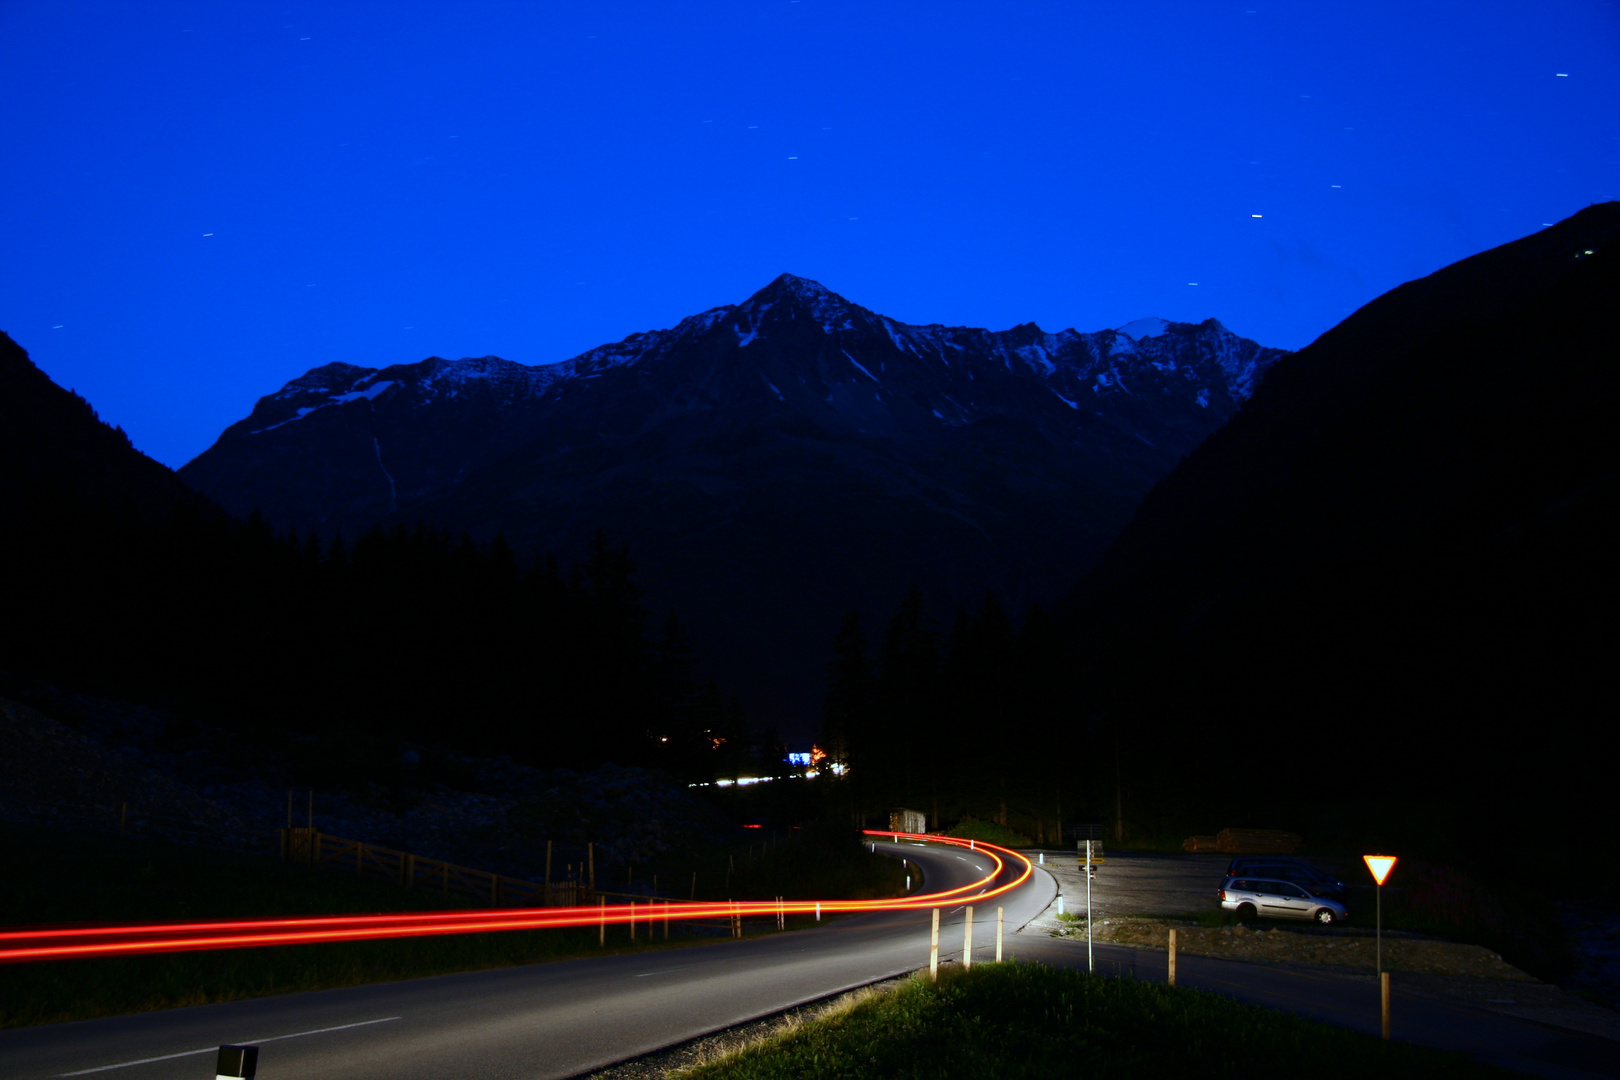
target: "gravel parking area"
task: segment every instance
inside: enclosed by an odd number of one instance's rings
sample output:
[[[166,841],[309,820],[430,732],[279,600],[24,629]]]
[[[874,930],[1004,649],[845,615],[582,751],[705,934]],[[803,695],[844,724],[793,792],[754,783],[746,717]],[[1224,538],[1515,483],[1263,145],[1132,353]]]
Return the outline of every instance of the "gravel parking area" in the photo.
[[[1091,902],[1095,919],[1145,915],[1174,916],[1209,910],[1215,906],[1215,895],[1231,856],[1215,854],[1134,854],[1108,856],[1096,869]],[[1075,852],[1049,849],[1030,853],[1045,856],[1044,868],[1056,878],[1068,913],[1084,913],[1086,883]],[[1059,928],[1055,906],[1041,916],[1054,929]],[[1030,926],[1043,925],[1039,919]]]

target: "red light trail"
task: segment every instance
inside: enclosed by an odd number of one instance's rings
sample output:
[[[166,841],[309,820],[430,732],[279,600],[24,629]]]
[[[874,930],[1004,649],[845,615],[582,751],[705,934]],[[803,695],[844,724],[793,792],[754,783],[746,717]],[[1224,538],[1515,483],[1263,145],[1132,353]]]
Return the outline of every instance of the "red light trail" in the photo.
[[[548,929],[597,925],[820,912],[830,914],[926,908],[969,898],[979,900],[999,896],[1021,885],[1034,871],[1029,859],[1015,851],[995,845],[922,834],[867,830],[866,835],[950,845],[982,851],[994,862],[994,869],[984,877],[959,888],[887,900],[759,901],[649,902],[609,906],[425,912],[379,915],[284,918],[51,929],[25,929],[0,932],[0,963],[340,941],[352,941],[507,930]],[[1004,856],[1023,864],[1023,872],[1014,881],[990,889],[1008,863]]]

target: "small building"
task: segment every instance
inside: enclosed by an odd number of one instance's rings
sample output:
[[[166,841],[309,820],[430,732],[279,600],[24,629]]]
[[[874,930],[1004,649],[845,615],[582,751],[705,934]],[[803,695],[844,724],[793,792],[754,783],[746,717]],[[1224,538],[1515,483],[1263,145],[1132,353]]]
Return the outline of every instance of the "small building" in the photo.
[[[891,831],[918,834],[923,834],[927,832],[927,817],[923,812],[902,808],[891,809],[889,827]]]

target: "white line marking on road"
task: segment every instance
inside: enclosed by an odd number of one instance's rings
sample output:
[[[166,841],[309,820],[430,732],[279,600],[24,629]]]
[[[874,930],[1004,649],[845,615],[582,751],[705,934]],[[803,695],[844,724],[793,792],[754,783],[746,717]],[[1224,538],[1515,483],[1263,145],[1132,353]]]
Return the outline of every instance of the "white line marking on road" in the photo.
[[[57,1075],[61,1077],[75,1077],[127,1067],[217,1052],[217,1045],[202,1049],[130,1061]],[[240,1045],[251,1045],[348,1029],[401,1019],[401,1017],[395,1016],[284,1035],[246,1041]]]
[[[671,969],[665,969],[658,971],[638,974],[633,977],[640,978],[670,973],[684,969],[685,965]]]

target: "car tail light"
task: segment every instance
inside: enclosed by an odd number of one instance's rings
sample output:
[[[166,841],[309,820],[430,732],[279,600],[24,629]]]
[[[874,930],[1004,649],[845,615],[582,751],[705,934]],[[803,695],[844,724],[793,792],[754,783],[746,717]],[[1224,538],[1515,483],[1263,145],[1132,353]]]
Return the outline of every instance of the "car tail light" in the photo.
[[[1225,889],[1218,889],[1218,895],[1219,899],[1222,903],[1227,901],[1227,894]]]

